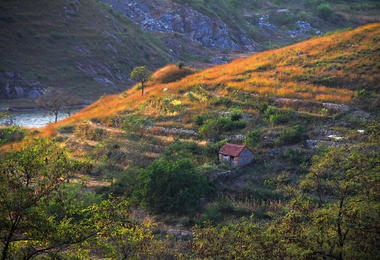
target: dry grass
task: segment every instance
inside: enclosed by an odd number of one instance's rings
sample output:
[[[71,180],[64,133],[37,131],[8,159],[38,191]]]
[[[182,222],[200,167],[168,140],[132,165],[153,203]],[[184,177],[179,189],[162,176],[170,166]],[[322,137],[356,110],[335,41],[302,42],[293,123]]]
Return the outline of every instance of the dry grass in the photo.
[[[183,114],[185,118],[182,122],[190,123],[192,116],[200,112],[210,110],[210,92],[214,97],[223,96],[231,96],[225,87],[240,91],[267,96],[302,99],[313,101],[340,103],[350,103],[357,89],[365,85],[378,85],[376,77],[380,72],[379,56],[380,24],[372,24],[353,30],[322,37],[314,38],[308,41],[280,49],[263,52],[245,59],[236,60],[231,63],[211,68],[199,73],[190,75],[175,82],[164,84],[157,80],[179,70],[175,65],[170,65],[157,71],[154,75],[155,80],[149,83],[146,89],[150,93],[143,96],[133,88],[121,95],[106,96],[78,113],[55,124],[47,126],[44,131],[43,135],[53,135],[58,127],[92,118],[105,119],[113,115],[127,111],[141,110],[155,116],[161,115],[174,116]],[[167,112],[161,100],[180,100],[183,110],[179,112]],[[192,98],[187,97],[188,92],[192,93]]]

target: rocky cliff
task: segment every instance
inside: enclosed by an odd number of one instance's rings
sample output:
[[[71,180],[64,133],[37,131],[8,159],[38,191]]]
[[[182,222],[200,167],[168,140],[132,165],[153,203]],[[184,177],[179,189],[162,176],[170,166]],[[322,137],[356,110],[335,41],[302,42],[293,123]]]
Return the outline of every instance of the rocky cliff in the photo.
[[[171,1],[153,0],[149,1],[145,0],[103,0],[101,1],[110,3],[113,8],[120,11],[131,19],[145,30],[164,33],[167,32],[175,32],[183,34],[193,41],[208,47],[230,48],[239,50],[254,51],[258,49],[258,45],[241,30],[237,28],[228,28],[227,24],[216,17],[211,17],[194,9],[188,4],[181,4]]]
[[[37,80],[36,82],[32,82],[24,78],[21,73],[17,72],[4,72],[0,74],[0,99],[6,99],[29,98],[36,98],[43,94],[44,89]]]

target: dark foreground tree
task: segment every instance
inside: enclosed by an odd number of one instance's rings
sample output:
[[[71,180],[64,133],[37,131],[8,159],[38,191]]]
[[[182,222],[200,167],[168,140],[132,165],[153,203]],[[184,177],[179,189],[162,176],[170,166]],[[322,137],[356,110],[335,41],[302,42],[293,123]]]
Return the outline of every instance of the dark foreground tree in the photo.
[[[0,124],[0,146],[5,143],[7,142],[7,141],[18,128],[15,124],[14,126],[14,119],[9,116],[8,116],[6,112],[0,112],[0,120],[4,121],[3,122],[1,126]]]
[[[142,96],[144,93],[144,83],[148,81],[149,80],[152,73],[153,72],[149,70],[145,67],[147,66],[139,66],[141,67],[137,67],[130,73],[131,78],[141,83],[142,92]]]
[[[84,170],[89,167],[88,163],[70,159],[65,152],[55,144],[45,139],[38,139],[28,142],[18,149],[14,149],[9,152],[3,152],[0,156],[0,251],[2,260],[19,258],[28,259],[45,252],[68,245],[78,243],[95,234],[85,223],[72,223],[72,216],[77,214],[71,210],[63,211],[60,218],[50,215],[48,206],[54,198],[58,201],[63,201],[64,194],[63,185],[69,177]]]

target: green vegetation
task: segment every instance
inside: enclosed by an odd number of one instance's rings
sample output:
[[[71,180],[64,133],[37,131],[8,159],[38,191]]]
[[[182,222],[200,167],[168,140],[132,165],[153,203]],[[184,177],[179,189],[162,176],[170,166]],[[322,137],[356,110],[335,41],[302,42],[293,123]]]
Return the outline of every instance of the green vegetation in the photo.
[[[0,191],[2,195],[0,199],[0,221],[1,225],[0,232],[2,238],[0,247],[2,259],[6,259],[22,257],[28,259],[52,249],[61,248],[66,245],[76,244],[81,242],[91,235],[92,231],[83,216],[74,222],[73,216],[82,216],[81,212],[69,205],[63,196],[61,188],[67,178],[88,168],[87,163],[70,160],[65,153],[49,141],[40,139],[27,144],[20,150],[15,150],[5,154],[1,157],[0,166],[1,177],[0,182]],[[55,201],[62,201],[54,205],[54,209],[49,207]]]
[[[317,12],[319,16],[320,15],[323,19],[327,19],[331,18],[334,13],[334,12],[330,6],[329,4],[325,4],[324,3],[320,4],[317,8]]]
[[[155,161],[141,174],[139,175],[138,182],[138,188],[135,192],[137,200],[155,210],[159,212],[187,212],[185,213],[193,212],[199,209],[199,199],[204,198],[210,193],[211,189],[207,181],[207,177],[205,175],[197,174],[194,167],[193,167],[188,159],[182,159],[174,162],[163,160]]]
[[[144,83],[145,83],[150,79],[152,72],[145,67],[147,66],[140,66],[142,67],[137,67],[131,72],[130,77],[138,82],[140,82],[141,83],[142,95],[144,94]]]
[[[0,169],[6,177],[0,178],[0,219],[1,237],[14,237],[8,243],[3,239],[0,249],[13,258],[33,253],[32,258],[69,258],[204,259],[246,258],[263,259],[375,259],[379,257],[380,132],[377,73],[378,67],[371,60],[380,54],[376,46],[380,26],[375,24],[356,29],[311,39],[307,42],[265,53],[193,74],[167,84],[159,81],[187,68],[171,65],[155,72],[144,88],[150,92],[143,96],[134,88],[120,95],[106,96],[73,116],[45,128],[22,132],[29,138],[41,135],[51,139],[23,139],[19,145],[7,146],[14,136],[5,136],[8,143],[1,148]],[[218,151],[227,143],[247,145],[254,155],[254,161],[237,169],[219,160]],[[12,234],[12,219],[4,214],[21,209],[13,201],[24,201],[43,192],[53,178],[43,178],[54,172],[61,174],[55,189],[41,200],[22,211],[21,227]],[[324,79],[315,86],[310,76],[324,74],[321,80],[338,74],[343,80],[337,85],[324,85]],[[366,68],[360,76],[353,72],[361,66]],[[338,64],[339,72],[326,67]],[[33,177],[33,185],[28,184],[28,176]],[[38,230],[41,223],[47,224]]]
[[[289,178],[285,176],[277,178],[278,189],[289,196],[289,207],[278,214],[273,214],[271,222],[256,222],[251,218],[245,218],[222,227],[207,226],[203,228],[195,227],[195,237],[191,244],[191,249],[201,258],[218,259],[249,256],[253,258],[264,259],[281,259],[285,258],[308,259],[343,259],[376,258],[380,255],[378,240],[379,236],[379,181],[373,181],[379,178],[379,162],[378,149],[374,153],[373,148],[377,146],[377,142],[366,142],[359,146],[336,148],[330,148],[322,154],[313,158],[310,170],[298,185],[289,185]],[[379,133],[373,133],[376,137]]]

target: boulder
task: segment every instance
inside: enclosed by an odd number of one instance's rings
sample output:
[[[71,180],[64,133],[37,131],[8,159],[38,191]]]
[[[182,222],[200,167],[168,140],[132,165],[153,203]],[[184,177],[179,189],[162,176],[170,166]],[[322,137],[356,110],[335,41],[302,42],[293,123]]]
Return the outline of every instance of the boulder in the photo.
[[[0,99],[7,99],[30,98],[36,98],[43,94],[43,87],[42,89],[39,82],[31,82],[25,79],[20,72],[7,71],[9,72],[4,72],[0,73]]]

